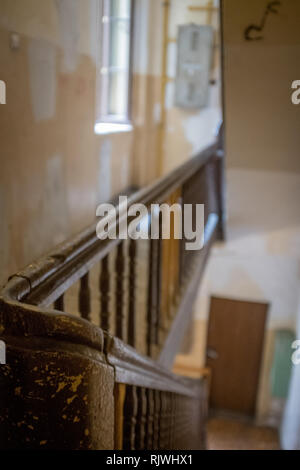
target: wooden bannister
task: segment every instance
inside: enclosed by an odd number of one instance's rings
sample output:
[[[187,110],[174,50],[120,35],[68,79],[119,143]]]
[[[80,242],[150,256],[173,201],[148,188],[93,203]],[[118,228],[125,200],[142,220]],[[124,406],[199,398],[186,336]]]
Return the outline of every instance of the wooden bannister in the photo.
[[[217,143],[152,185],[136,192],[129,197],[128,205],[141,203],[149,207],[156,203],[205,204],[205,246],[199,252],[185,251],[185,240],[177,240],[174,235],[175,221],[171,222],[171,236],[169,240],[101,240],[97,238],[95,224],[70,241],[63,244],[39,261],[13,276],[1,292],[0,301],[0,338],[7,344],[7,364],[1,367],[0,397],[4,405],[0,415],[0,448],[123,449],[180,449],[203,448],[204,442],[206,379],[196,381],[184,379],[169,372],[186,328],[191,318],[193,304],[212,243],[223,235],[222,158]],[[121,204],[117,208],[116,230],[128,215]]]

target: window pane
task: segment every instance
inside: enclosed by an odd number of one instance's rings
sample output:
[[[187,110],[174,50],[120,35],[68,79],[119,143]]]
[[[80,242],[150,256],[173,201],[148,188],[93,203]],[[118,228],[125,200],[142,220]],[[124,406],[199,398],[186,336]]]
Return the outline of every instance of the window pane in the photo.
[[[115,114],[120,116],[126,117],[127,113],[128,101],[128,71],[116,71],[110,73],[109,78],[109,86],[108,113],[111,115]]]
[[[129,66],[130,35],[130,22],[126,20],[115,20],[110,22],[110,40],[109,63],[109,67],[115,67],[128,68]]]
[[[110,0],[110,16],[117,17],[129,18],[130,17],[131,7],[131,0]]]

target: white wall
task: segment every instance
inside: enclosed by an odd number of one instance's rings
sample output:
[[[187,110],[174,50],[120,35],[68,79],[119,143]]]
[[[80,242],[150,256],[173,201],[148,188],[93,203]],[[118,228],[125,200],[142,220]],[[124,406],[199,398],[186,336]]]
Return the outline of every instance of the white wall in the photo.
[[[272,339],[277,328],[294,328],[298,304],[300,245],[300,213],[299,209],[300,191],[300,174],[257,170],[227,169],[227,202],[228,212],[227,229],[227,243],[215,246],[208,264],[199,294],[195,311],[197,319],[205,322],[208,318],[210,297],[214,295],[248,301],[260,301],[270,303],[266,340],[259,391],[257,412],[259,420],[268,420],[270,409],[270,369],[272,362]]]

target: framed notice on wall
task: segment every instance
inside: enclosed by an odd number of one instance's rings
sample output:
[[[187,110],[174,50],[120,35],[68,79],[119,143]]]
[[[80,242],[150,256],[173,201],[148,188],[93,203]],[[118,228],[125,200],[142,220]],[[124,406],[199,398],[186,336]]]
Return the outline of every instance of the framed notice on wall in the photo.
[[[213,28],[210,26],[190,24],[179,26],[178,33],[177,73],[175,91],[175,103],[177,107],[192,109],[199,109],[206,106],[208,102],[209,87],[213,48]]]

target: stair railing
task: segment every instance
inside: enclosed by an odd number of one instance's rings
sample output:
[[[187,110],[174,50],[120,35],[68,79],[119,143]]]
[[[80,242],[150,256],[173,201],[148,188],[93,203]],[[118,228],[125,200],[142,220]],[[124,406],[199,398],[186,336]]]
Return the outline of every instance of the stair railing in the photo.
[[[204,204],[205,208],[205,246],[198,252],[185,250],[186,239],[176,239],[172,228],[170,239],[120,240],[98,240],[95,224],[76,237],[60,246],[45,257],[10,278],[0,296],[0,338],[7,344],[7,364],[1,367],[1,398],[4,405],[0,413],[0,448],[125,449],[183,449],[204,447],[204,425],[206,409],[206,378],[196,381],[176,376],[169,371],[191,318],[194,301],[213,241],[222,238],[224,232],[223,181],[223,155],[216,143],[150,186],[136,192],[129,197],[128,205],[143,204],[150,210],[152,204]],[[117,230],[123,220],[132,221],[123,205],[115,207],[118,217],[115,222]]]

